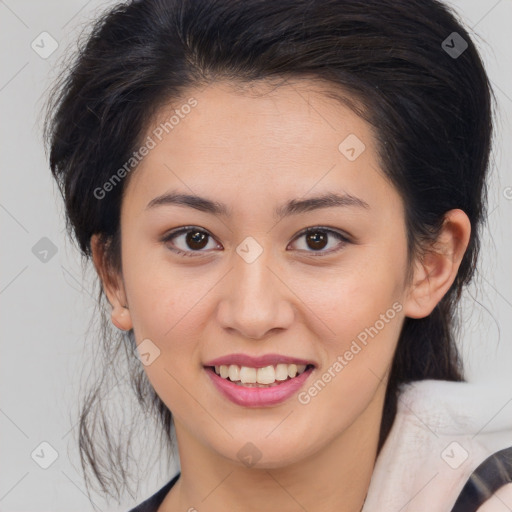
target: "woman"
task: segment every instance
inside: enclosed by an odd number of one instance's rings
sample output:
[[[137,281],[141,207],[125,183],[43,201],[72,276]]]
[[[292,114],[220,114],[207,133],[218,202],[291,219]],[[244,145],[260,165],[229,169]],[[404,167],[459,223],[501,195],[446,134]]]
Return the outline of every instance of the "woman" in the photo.
[[[435,0],[315,1],[144,0],[120,4],[101,17],[55,93],[46,126],[51,168],[65,199],[68,227],[86,258],[92,260],[101,282],[99,301],[108,299],[112,323],[124,334],[110,340],[105,329],[105,372],[123,372],[113,358],[122,346],[130,357],[129,377],[146,414],[157,416],[167,443],[176,435],[181,471],[135,511],[173,512],[178,510],[339,511],[451,510],[473,470],[490,454],[510,444],[512,429],[509,416],[489,438],[476,430],[496,412],[483,400],[471,406],[475,388],[465,382],[455,343],[454,317],[460,294],[473,275],[479,250],[492,128],[492,94],[482,62],[469,35],[446,6]],[[106,495],[128,482],[124,466],[117,467],[111,456],[125,450],[124,441],[112,441],[108,425],[102,422],[112,467],[105,467],[93,427],[102,398],[100,385],[82,407],[80,444],[84,471],[91,469]],[[472,511],[490,498],[498,478],[494,472],[471,500]],[[506,473],[498,483],[508,490]]]

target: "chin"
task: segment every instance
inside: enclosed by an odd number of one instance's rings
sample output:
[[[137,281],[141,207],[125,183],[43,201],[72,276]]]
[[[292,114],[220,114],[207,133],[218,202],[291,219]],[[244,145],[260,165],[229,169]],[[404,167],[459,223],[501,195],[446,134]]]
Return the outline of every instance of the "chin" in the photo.
[[[244,439],[230,439],[230,449],[228,452],[225,444],[219,447],[218,453],[238,465],[250,469],[272,469],[283,468],[298,463],[306,456],[304,444],[300,439],[304,439],[304,436],[296,439],[289,439],[287,444],[283,445],[283,437],[277,436],[273,439],[261,439],[257,436],[253,436],[252,441],[250,436],[244,436]]]

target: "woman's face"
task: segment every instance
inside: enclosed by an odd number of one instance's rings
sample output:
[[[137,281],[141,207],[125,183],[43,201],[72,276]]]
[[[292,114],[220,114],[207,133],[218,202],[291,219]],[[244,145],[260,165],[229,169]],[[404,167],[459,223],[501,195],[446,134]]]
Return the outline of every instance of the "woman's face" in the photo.
[[[141,345],[145,370],[156,392],[173,413],[178,436],[241,465],[247,451],[260,468],[284,466],[300,460],[337,441],[350,429],[361,437],[378,432],[386,381],[407,305],[406,260],[406,236],[402,198],[379,170],[375,139],[368,124],[338,102],[322,94],[313,84],[303,80],[272,89],[261,84],[253,90],[259,94],[235,92],[227,83],[215,83],[202,90],[195,90],[164,112],[147,135],[147,152],[127,183],[121,213],[123,293],[129,307],[127,327],[133,326],[136,342]],[[294,367],[280,366],[297,359],[312,366],[303,376],[263,389],[232,384],[205,366],[220,357],[241,363],[244,380],[282,378]],[[169,193],[202,197],[186,204],[160,198]],[[229,358],[234,355],[271,356],[256,362]],[[338,196],[337,200],[316,200],[329,194]],[[224,370],[237,378],[236,368]],[[187,226],[188,232],[169,234]]]

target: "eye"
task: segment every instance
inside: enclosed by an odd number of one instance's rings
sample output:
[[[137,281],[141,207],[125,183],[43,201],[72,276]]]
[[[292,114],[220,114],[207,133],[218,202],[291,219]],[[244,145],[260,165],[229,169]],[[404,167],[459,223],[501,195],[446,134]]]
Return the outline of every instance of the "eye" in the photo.
[[[346,244],[350,243],[349,238],[340,232],[320,226],[308,228],[298,235],[294,240],[298,240],[304,236],[305,245],[313,250],[303,249],[298,249],[312,253],[311,256],[322,256],[340,251]],[[330,250],[322,250],[329,245],[329,238],[334,238],[339,241],[338,247]]]
[[[167,234],[161,239],[163,243],[170,244],[169,249],[177,254],[184,256],[200,256],[208,246],[209,241],[214,241],[213,237],[205,230],[192,226],[187,226],[178,229]],[[346,244],[350,242],[349,238],[341,233],[332,229],[320,226],[308,228],[299,234],[294,240],[295,241],[304,236],[305,243],[311,250],[298,248],[302,251],[312,253],[311,256],[322,256],[340,251]],[[335,238],[338,242],[338,248],[328,250],[324,250],[329,244],[329,238]]]
[[[166,243],[173,242],[174,247],[169,247],[170,250],[178,254],[185,256],[200,256],[204,248],[208,246],[209,239],[214,240],[209,233],[201,229],[194,226],[186,226],[178,229],[164,236],[161,241]],[[181,239],[181,249],[179,246],[180,237]],[[173,241],[178,240],[178,245]]]

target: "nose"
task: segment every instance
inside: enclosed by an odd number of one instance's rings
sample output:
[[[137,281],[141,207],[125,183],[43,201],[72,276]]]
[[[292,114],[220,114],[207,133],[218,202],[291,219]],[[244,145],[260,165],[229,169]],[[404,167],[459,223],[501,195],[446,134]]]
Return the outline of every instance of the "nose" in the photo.
[[[223,298],[220,302],[218,309],[218,320],[224,329],[234,332],[240,337],[254,339],[263,339],[272,331],[285,330],[292,325],[295,315],[295,309],[293,303],[293,294],[286,284],[286,280],[275,263],[268,256],[271,250],[265,250],[256,260],[249,263],[235,253],[233,267],[226,278]]]

